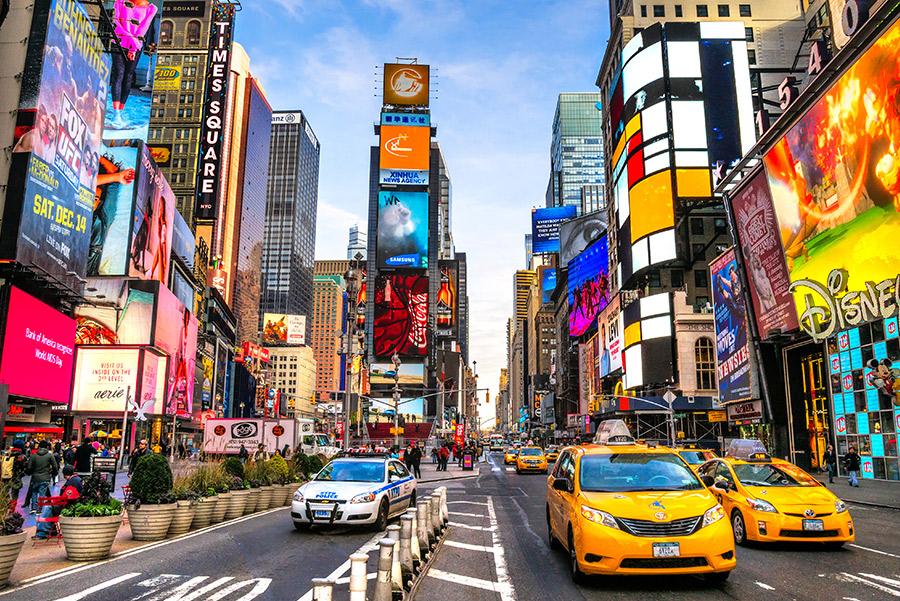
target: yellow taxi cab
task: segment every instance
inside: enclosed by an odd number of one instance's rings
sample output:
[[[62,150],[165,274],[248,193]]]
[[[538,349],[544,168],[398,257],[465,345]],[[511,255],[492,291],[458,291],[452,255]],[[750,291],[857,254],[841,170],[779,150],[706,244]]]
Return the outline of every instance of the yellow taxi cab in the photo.
[[[724,582],[736,565],[734,540],[722,506],[673,449],[635,443],[622,420],[609,420],[600,424],[593,443],[563,449],[548,481],[546,512],[550,548],[562,546],[568,551],[573,581],[580,582],[586,574],[649,575],[698,574],[713,582]]]
[[[723,458],[712,459],[698,469],[701,479],[719,499],[731,521],[735,542],[742,545],[748,540],[763,542],[785,541],[808,542],[822,542],[835,549],[855,539],[855,527],[846,504],[810,475],[800,468],[786,461],[770,457],[759,440],[732,440]]]
[[[540,447],[534,446],[525,446],[520,449],[516,461],[516,472],[520,474],[525,472],[534,471],[546,473],[548,469],[548,463],[543,451]]]
[[[516,463],[519,449],[512,447],[506,449],[504,456],[504,464],[508,465]]]
[[[712,459],[716,458],[716,454],[711,450],[699,448],[692,446],[674,447],[675,452],[686,462],[695,473],[706,462]]]
[[[559,447],[555,446],[551,446],[546,449],[545,455],[549,463],[550,462],[554,462],[558,459],[559,453]]]

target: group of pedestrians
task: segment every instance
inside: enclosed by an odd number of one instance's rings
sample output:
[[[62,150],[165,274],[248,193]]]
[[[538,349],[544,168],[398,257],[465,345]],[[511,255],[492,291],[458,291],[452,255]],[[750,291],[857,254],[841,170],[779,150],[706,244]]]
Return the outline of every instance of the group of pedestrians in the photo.
[[[409,442],[404,451],[404,462],[407,467],[413,474],[414,478],[421,479],[421,462],[423,455],[421,448],[415,442]]]
[[[861,458],[854,446],[850,446],[843,459],[844,467],[848,475],[848,484],[852,487],[860,487],[859,480],[861,464]],[[824,454],[823,459],[828,475],[828,479],[829,483],[834,483],[834,479],[836,475],[838,457],[832,445],[828,445]]]

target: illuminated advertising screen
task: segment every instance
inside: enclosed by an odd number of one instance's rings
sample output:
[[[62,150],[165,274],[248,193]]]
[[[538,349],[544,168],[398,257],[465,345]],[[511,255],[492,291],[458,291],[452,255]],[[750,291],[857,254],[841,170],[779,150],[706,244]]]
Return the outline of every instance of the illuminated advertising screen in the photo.
[[[542,304],[547,304],[551,302],[551,297],[556,287],[557,277],[555,268],[543,267],[545,268],[540,269],[540,279]]]
[[[409,64],[389,64],[384,64],[383,97],[383,104],[388,105],[415,106],[427,107],[429,103],[429,65]]]
[[[439,260],[440,284],[436,300],[436,335],[442,337],[455,337],[458,331],[458,261],[452,260]]]
[[[864,291],[885,281],[895,280],[900,269],[900,214],[897,201],[900,188],[898,143],[900,79],[884,75],[894,72],[900,56],[900,22],[893,23],[764,156],[764,163],[794,294],[802,328],[807,329],[812,318],[806,315],[808,297],[815,312],[834,303],[827,291],[832,285],[839,290]],[[834,331],[839,311],[825,309],[831,318],[819,320],[814,329],[825,337]],[[868,303],[859,303],[864,320],[891,316],[868,310]],[[828,280],[834,269],[839,270],[833,283]],[[859,310],[848,324],[858,324]],[[819,283],[815,290],[808,283]]]
[[[263,329],[262,336],[264,345],[304,345],[306,341],[305,339],[306,329],[306,316],[302,315],[296,315],[265,313],[263,320]]]
[[[135,399],[138,394],[139,363],[141,350],[136,348],[79,348],[76,359],[75,383],[72,404],[72,411],[99,411],[113,413],[121,413],[128,405],[128,398]]]
[[[568,265],[568,272],[569,334],[573,337],[579,336],[595,328],[598,315],[608,305],[610,297],[610,289],[608,259],[608,243],[605,235],[575,257]]]
[[[747,326],[747,317],[734,249],[731,248],[714,260],[710,265],[710,270],[715,318],[717,361],[717,376],[720,402],[744,400],[751,398],[751,365]]]
[[[429,170],[430,144],[430,128],[414,126],[380,126],[380,135],[379,168],[383,170],[411,170],[425,171]]]
[[[0,359],[0,380],[8,385],[9,395],[49,401],[56,404],[68,404],[72,381],[74,360],[75,320],[65,315],[17,288],[10,286],[8,305],[5,316],[5,325],[2,352]]]
[[[409,417],[416,421],[421,421],[424,410],[424,399],[420,397],[402,397],[399,399],[396,413],[404,418]],[[393,399],[372,399],[372,404],[370,410],[370,416],[376,422],[379,416],[388,416],[392,419],[395,412]]]
[[[661,293],[640,298],[625,306],[623,310],[623,348],[622,359],[624,371],[623,382],[625,389],[631,390],[643,386],[659,386],[673,381],[675,369],[673,314],[671,293]]]
[[[178,91],[181,89],[182,65],[156,65],[154,73],[154,85],[153,90],[157,92]]]
[[[604,377],[623,368],[622,360],[624,323],[620,305],[619,295],[615,293],[598,318],[600,353],[600,376]]]
[[[426,275],[406,275],[393,274],[378,276],[374,295],[374,354],[378,357],[391,357],[395,352],[402,357],[409,356],[420,357],[426,355],[428,347],[428,279]]]
[[[97,294],[103,294],[105,298],[116,302],[116,307],[83,304],[76,307],[75,316],[77,324],[76,337],[76,345],[107,345],[124,344],[144,345],[153,343],[151,338],[155,301],[155,293],[150,290],[140,290],[126,285],[124,280],[95,278],[90,281],[91,286],[98,289]]]
[[[401,386],[422,386],[424,381],[425,367],[423,363],[411,363],[407,362],[401,363],[399,373],[389,361],[385,363],[372,363],[369,368],[370,380],[370,385],[382,387],[387,386],[392,387],[396,381]],[[395,380],[395,375],[399,375],[399,379]]]
[[[120,139],[135,139],[146,140],[148,135],[152,94],[156,69],[156,54],[163,0],[135,0],[128,2],[121,0],[104,0],[104,6],[114,27],[113,34],[123,52],[113,51],[103,137],[107,140]]]
[[[14,146],[0,237],[0,256],[33,266],[60,279],[84,275],[91,229],[91,217],[110,69],[110,61],[82,3],[65,0],[35,0],[16,124]]]
[[[428,235],[429,201],[428,194],[424,192],[410,192],[380,191],[378,197],[378,217],[376,255],[379,267],[428,268]]]
[[[143,349],[142,354],[143,359],[140,378],[139,403],[135,410],[147,414],[162,415],[164,410],[168,358],[157,354],[148,349]]]
[[[165,414],[191,415],[193,408],[198,322],[191,312],[171,293],[165,285],[159,284],[157,292],[153,344],[167,354],[169,358],[168,372],[170,385],[166,397]]]
[[[405,125],[431,127],[430,113],[414,113],[382,112],[380,125]]]
[[[604,215],[600,213],[593,213],[563,222],[559,226],[560,265],[565,265],[589,245],[605,233],[606,229],[606,220]]]
[[[533,254],[550,253],[558,253],[560,249],[560,227],[563,222],[573,219],[576,215],[577,211],[575,206],[567,205],[566,206],[546,208],[532,209],[532,250]]]

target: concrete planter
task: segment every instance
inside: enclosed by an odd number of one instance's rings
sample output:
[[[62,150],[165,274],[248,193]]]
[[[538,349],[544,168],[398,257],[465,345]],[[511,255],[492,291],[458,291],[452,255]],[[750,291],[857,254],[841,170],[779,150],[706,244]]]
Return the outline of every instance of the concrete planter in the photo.
[[[8,580],[26,538],[26,532],[21,532],[13,535],[0,536],[0,587],[4,587],[8,585]]]
[[[218,500],[216,496],[206,497],[200,499],[195,503],[193,519],[191,523],[191,528],[196,529],[204,528],[209,526],[212,514],[217,504]]]
[[[217,496],[217,502],[215,508],[212,513],[210,521],[211,524],[216,524],[222,522],[228,507],[230,498],[230,492],[220,493]]]
[[[184,534],[190,530],[195,514],[195,502],[188,500],[179,500],[175,509],[172,520],[167,533],[166,537],[170,538]]]
[[[274,490],[272,486],[261,486],[260,489],[260,498],[259,503],[257,507],[257,511],[261,511],[269,509],[272,505]]]
[[[143,541],[157,541],[165,538],[174,516],[177,507],[177,503],[156,505],[146,504],[139,506],[131,505],[127,507],[128,518],[134,540]]]
[[[244,514],[247,515],[254,513],[257,509],[259,502],[259,488],[251,488],[248,492],[247,499],[244,510]]]
[[[293,496],[302,484],[299,482],[296,482],[285,485],[288,490],[288,493],[285,500],[284,505],[290,506],[292,504]]]
[[[60,516],[59,523],[68,559],[74,561],[95,561],[104,559],[108,557],[124,516],[120,514],[114,516],[92,517],[70,517]]]
[[[274,485],[273,501],[271,507],[280,507],[285,505],[285,500],[290,492],[288,486],[284,485]]]
[[[242,490],[235,490],[231,491],[229,501],[224,518],[227,520],[234,519],[243,515],[247,500],[250,493],[249,490],[244,489]]]

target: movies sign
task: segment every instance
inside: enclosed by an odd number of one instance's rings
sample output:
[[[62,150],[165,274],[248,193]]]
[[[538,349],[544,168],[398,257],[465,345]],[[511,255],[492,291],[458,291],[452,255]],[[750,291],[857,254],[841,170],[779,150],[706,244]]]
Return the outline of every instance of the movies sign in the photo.
[[[717,359],[717,376],[720,400],[724,403],[752,398],[751,375],[752,367],[747,329],[747,318],[734,249],[730,248],[711,263],[710,268],[714,301]]]
[[[233,29],[234,23],[234,5],[215,4],[211,30],[206,83],[206,94],[200,139],[197,192],[194,214],[195,220],[208,222],[216,219],[217,205],[221,182],[223,138]]]

